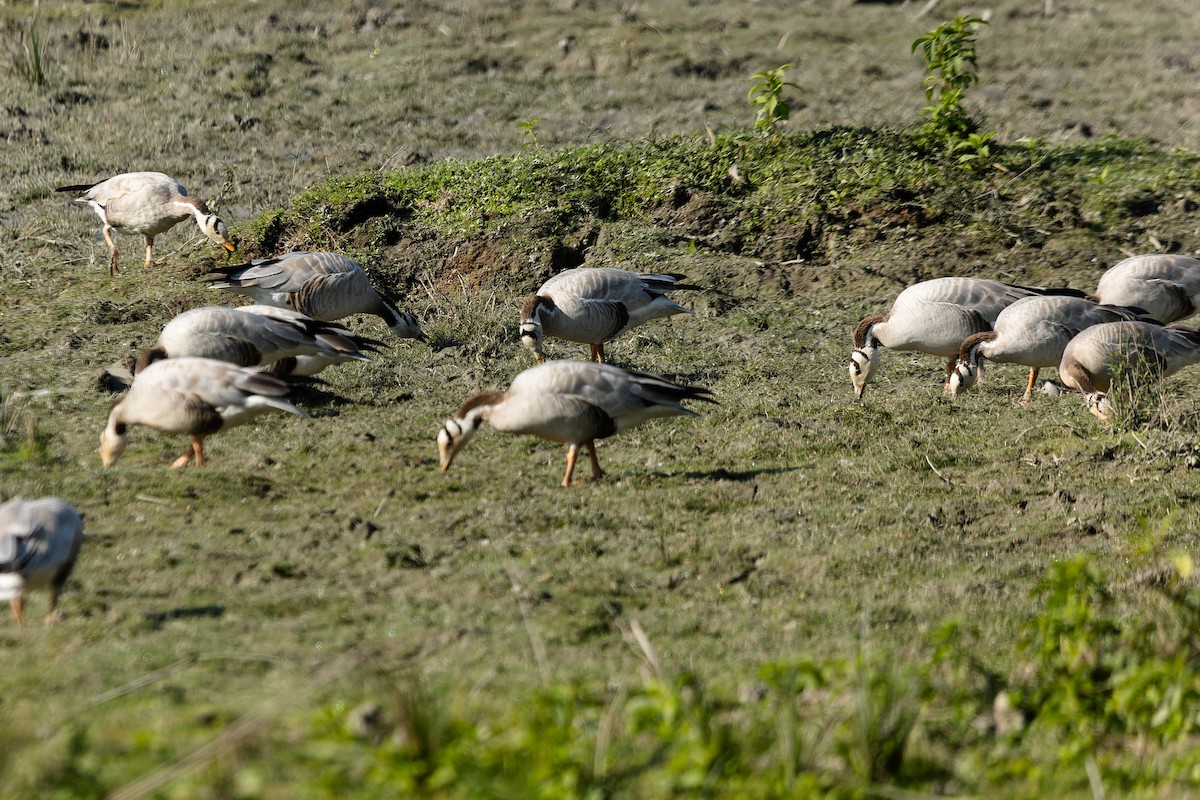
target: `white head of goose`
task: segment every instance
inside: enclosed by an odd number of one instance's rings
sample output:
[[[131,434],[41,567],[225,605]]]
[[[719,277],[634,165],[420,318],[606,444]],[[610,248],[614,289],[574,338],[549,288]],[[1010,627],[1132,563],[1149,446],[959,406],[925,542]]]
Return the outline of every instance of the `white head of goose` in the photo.
[[[167,433],[188,435],[192,443],[188,450],[171,464],[174,469],[186,466],[194,455],[197,467],[205,466],[203,443],[206,436],[247,422],[269,411],[280,411],[307,417],[307,413],[282,398],[290,388],[282,380],[253,370],[206,358],[183,357],[156,361],[137,373],[129,390],[112,406],[100,443],[100,456],[105,467],[113,467],[126,449],[128,428],[133,425],[142,425]]]
[[[1135,384],[1168,376],[1200,361],[1200,332],[1187,329],[1166,328],[1156,324],[1139,321],[1122,321],[1092,326],[1082,331],[1067,344],[1058,371],[1063,384],[1084,394],[1089,410],[1100,419],[1108,420],[1112,409],[1108,396],[1117,375]]]
[[[1048,294],[1082,296],[1082,291],[1062,288],[1028,287],[982,279],[947,277],[922,282],[906,288],[896,299],[889,314],[868,316],[858,323],[853,332],[854,344],[849,369],[856,399],[861,399],[878,366],[880,347],[938,355],[948,359],[946,374],[953,369],[955,357],[963,340],[972,334],[989,330],[1002,309],[1023,297]]]
[[[1190,317],[1200,309],[1200,259],[1182,255],[1153,254],[1130,257],[1119,262],[1102,274],[1093,298],[1100,303],[1143,308],[1151,318],[1167,324]]]
[[[608,437],[653,418],[694,414],[681,403],[688,399],[714,402],[708,389],[681,385],[656,375],[626,371],[611,365],[564,360],[533,367],[519,374],[503,395],[492,392],[478,394],[465,401],[443,427],[437,437],[441,471],[448,470],[455,456],[485,420],[501,431],[531,435],[569,445],[563,487],[571,486],[578,449],[582,446],[588,450],[594,481],[604,476],[596,457],[595,440]]]
[[[1102,323],[1141,319],[1144,315],[1141,309],[1101,305],[1088,299],[1064,296],[1030,296],[1019,300],[1001,311],[995,321],[993,330],[976,333],[964,339],[960,347],[957,363],[947,379],[947,393],[954,397],[972,388],[981,374],[983,357],[995,362],[1019,364],[1030,368],[1027,385],[1020,402],[1024,405],[1031,400],[1033,387],[1041,368],[1058,366],[1068,342],[1083,329]]]
[[[151,363],[165,358],[190,357],[210,358],[246,367],[267,367],[282,359],[305,356],[322,357],[330,363],[351,360],[368,360],[361,350],[372,341],[361,339],[336,323],[318,321],[292,310],[262,305],[251,305],[238,308],[216,306],[191,309],[176,316],[164,327],[155,344],[139,357],[135,369],[139,372]]]
[[[372,286],[366,273],[358,263],[345,256],[330,252],[297,252],[285,253],[275,258],[255,260],[247,264],[217,268],[213,274],[202,279],[214,288],[249,296],[257,303],[291,309],[318,320],[335,321],[354,314],[371,314],[381,318],[397,337],[425,340],[416,316],[399,312],[382,298]]]
[[[24,625],[24,601],[33,590],[49,586],[50,595],[49,612],[44,622],[49,625],[57,621],[60,594],[75,565],[83,540],[82,519],[76,510],[59,498],[46,497],[33,500],[13,499],[0,505],[0,601],[9,599],[17,624]]]
[[[163,173],[153,172],[123,173],[93,185],[88,184],[59,187],[58,192],[83,192],[75,201],[90,205],[103,223],[103,235],[111,253],[110,274],[117,275],[119,251],[112,237],[113,230],[142,234],[146,244],[145,267],[153,267],[153,246],[155,237],[188,218],[194,218],[201,231],[210,239],[231,252],[236,250],[224,223],[202,200],[189,196],[183,185]]]
[[[671,290],[697,288],[679,283],[684,276],[672,273],[646,274],[615,268],[579,268],[566,270],[552,277],[523,302],[521,311],[520,336],[522,345],[533,351],[539,365],[546,360],[541,346],[544,336],[552,336],[590,345],[590,360],[604,363],[604,344],[622,333],[652,320],[690,311],[666,297]]]

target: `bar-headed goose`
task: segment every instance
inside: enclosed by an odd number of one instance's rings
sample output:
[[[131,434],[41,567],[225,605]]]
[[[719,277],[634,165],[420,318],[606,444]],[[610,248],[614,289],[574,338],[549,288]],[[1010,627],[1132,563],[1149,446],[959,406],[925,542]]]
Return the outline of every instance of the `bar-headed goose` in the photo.
[[[1200,307],[1200,259],[1179,255],[1155,254],[1136,256],[1120,261],[1102,275],[1093,298],[1099,303],[1143,308],[1153,318],[1167,324],[1192,316]]]
[[[154,345],[141,354],[136,365],[137,373],[153,362],[166,358],[191,357],[209,358],[249,367],[268,366],[280,359],[299,356],[322,356],[334,363],[338,360],[367,360],[361,349],[371,340],[361,340],[339,324],[318,321],[292,310],[262,305],[252,305],[238,308],[215,306],[192,309],[175,316],[163,329]]]
[[[0,505],[0,600],[10,600],[14,616],[20,625],[24,625],[24,606],[26,597],[35,589],[50,587],[49,612],[44,622],[49,625],[57,621],[59,596],[75,565],[83,540],[83,525],[79,513],[63,500],[51,496],[33,500],[15,498]]]
[[[202,279],[216,287],[252,297],[256,303],[292,309],[318,320],[335,321],[354,314],[369,314],[381,317],[397,337],[425,340],[417,319],[413,314],[399,312],[376,292],[363,268],[349,257],[330,252],[290,252],[275,258],[256,260],[247,264],[218,268],[212,276]]]
[[[247,422],[264,413],[275,410],[307,417],[307,413],[282,398],[288,392],[288,385],[280,379],[250,369],[211,359],[184,357],[157,361],[138,372],[128,392],[113,405],[101,437],[100,454],[105,467],[112,467],[126,450],[128,426],[142,425],[167,433],[187,435],[192,440],[188,451],[172,463],[173,468],[185,467],[194,455],[198,467],[204,466],[203,440],[206,436]]]
[[[853,333],[854,348],[849,368],[856,398],[861,399],[878,365],[880,347],[938,355],[948,359],[946,374],[951,373],[962,341],[974,333],[990,330],[1000,311],[1022,298],[1037,295],[1083,296],[1082,292],[1072,289],[1019,286],[992,280],[958,277],[944,277],[914,284],[900,293],[888,314],[870,315],[859,322]]]
[[[562,486],[570,487],[578,450],[581,446],[587,448],[595,481],[604,476],[596,457],[595,440],[605,438],[653,418],[694,414],[681,404],[689,398],[715,403],[708,389],[681,385],[652,374],[625,371],[612,365],[563,360],[554,361],[528,369],[518,375],[503,395],[493,392],[480,393],[466,400],[445,424],[437,437],[441,471],[448,470],[454,457],[484,421],[503,431],[533,435],[552,441],[568,444],[567,467]]]
[[[579,268],[566,270],[552,277],[524,301],[521,309],[520,336],[523,346],[532,350],[539,365],[545,360],[541,342],[546,335],[590,345],[590,360],[604,363],[604,344],[624,332],[652,320],[690,311],[666,297],[671,290],[696,288],[678,283],[684,276],[676,274],[644,274],[616,268]]]
[[[163,173],[153,172],[123,173],[91,186],[87,184],[58,187],[58,192],[82,192],[75,202],[90,204],[103,223],[103,235],[111,251],[110,275],[117,275],[119,251],[112,237],[113,230],[142,234],[146,244],[145,267],[153,266],[153,239],[188,218],[194,218],[201,231],[210,239],[231,252],[236,250],[224,223],[202,200],[189,196],[183,185]]]
[[[954,397],[974,386],[982,366],[981,359],[1004,363],[1016,363],[1030,368],[1028,383],[1020,402],[1024,404],[1030,401],[1034,384],[1041,368],[1058,366],[1067,343],[1083,329],[1102,323],[1139,319],[1144,316],[1141,309],[1101,305],[1084,298],[1060,296],[1030,296],[1017,301],[1002,310],[996,319],[992,330],[973,334],[962,341],[956,366],[947,379],[948,393]]]
[[[1141,321],[1122,321],[1092,326],[1082,331],[1070,341],[1064,351],[1058,370],[1060,379],[1063,384],[1084,394],[1089,410],[1102,420],[1107,420],[1112,411],[1108,396],[1117,375],[1136,384],[1167,376],[1200,361],[1200,332],[1186,329],[1175,329]]]

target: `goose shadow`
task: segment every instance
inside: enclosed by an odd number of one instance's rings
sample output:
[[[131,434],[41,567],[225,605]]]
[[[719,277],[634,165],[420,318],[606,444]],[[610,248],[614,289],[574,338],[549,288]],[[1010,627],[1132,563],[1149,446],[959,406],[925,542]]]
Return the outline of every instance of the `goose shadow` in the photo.
[[[691,479],[718,480],[727,480],[735,482],[747,482],[764,475],[776,475],[799,471],[801,467],[795,466],[788,466],[735,471],[731,471],[723,468],[705,471],[692,471],[680,473],[679,477]]]
[[[149,612],[145,614],[146,621],[158,625],[175,620],[198,618],[220,618],[224,613],[225,609],[224,605],[207,605],[205,606],[185,607],[156,612]]]

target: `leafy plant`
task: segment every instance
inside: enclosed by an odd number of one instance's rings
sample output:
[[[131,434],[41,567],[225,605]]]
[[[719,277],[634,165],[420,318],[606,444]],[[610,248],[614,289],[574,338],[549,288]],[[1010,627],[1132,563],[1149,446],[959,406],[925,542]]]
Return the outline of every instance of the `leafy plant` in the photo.
[[[38,32],[35,18],[19,29],[14,42],[9,43],[9,59],[11,71],[31,86],[38,87],[45,85],[46,77],[43,64],[45,44]]]
[[[519,123],[518,128],[522,133],[523,137],[522,150],[531,148],[536,150],[540,148],[537,138],[537,127],[543,118],[534,118]]]
[[[926,99],[930,104],[923,109],[928,118],[922,128],[923,133],[937,139],[961,142],[978,130],[979,125],[962,107],[963,96],[967,88],[977,83],[975,39],[976,28],[987,23],[977,17],[959,16],[918,38],[912,44],[912,53],[920,49],[926,64],[924,87]]]
[[[775,69],[756,73],[751,78],[755,83],[748,95],[748,100],[756,109],[755,131],[769,133],[775,130],[779,124],[786,121],[790,114],[790,104],[783,96],[783,92],[786,87],[800,89],[798,85],[784,80],[784,74],[793,64],[785,64]]]

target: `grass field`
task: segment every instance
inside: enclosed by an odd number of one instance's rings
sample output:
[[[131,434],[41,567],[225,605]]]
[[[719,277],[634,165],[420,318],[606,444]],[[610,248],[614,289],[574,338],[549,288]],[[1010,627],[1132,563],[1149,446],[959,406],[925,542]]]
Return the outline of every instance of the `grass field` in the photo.
[[[1200,11],[1184,0],[1135,10],[1118,3],[996,2],[979,39],[981,80],[967,104],[997,135],[988,169],[966,170],[909,138],[924,102],[912,38],[972,6],[838,2],[784,4],[408,3],[329,10],[285,3],[1,5],[0,134],[7,140],[0,196],[0,496],[58,494],[84,512],[87,540],[56,627],[0,625],[0,794],[13,797],[582,796],[1066,796],[1195,794],[1200,695],[1195,638],[1197,386],[1188,372],[1150,389],[1116,428],[1094,421],[1078,396],[1041,397],[1021,408],[1022,369],[995,365],[982,389],[952,402],[941,395],[938,359],[888,351],[863,404],[853,402],[847,371],[851,326],[915,280],[954,273],[1091,289],[1105,268],[1131,252],[1200,252],[1200,113],[1193,98]],[[396,340],[373,318],[352,326],[392,345],[371,363],[336,366],[295,397],[314,419],[273,418],[211,438],[206,469],[167,470],[184,441],[138,429],[121,464],[105,471],[95,450],[113,396],[100,385],[104,369],[137,355],[175,313],[201,304],[237,304],[194,280],[223,258],[188,222],[159,239],[160,267],[144,271],[136,236],[122,236],[122,274],[110,280],[94,214],[52,189],[135,169],[165,170],[220,208],[246,258],[299,248],[337,249],[361,260],[380,287],[421,318],[431,345]],[[519,300],[555,270],[578,264],[680,272],[705,289],[678,296],[695,314],[648,325],[609,346],[614,362],[712,388],[719,403],[603,441],[604,483],[561,490],[565,448],[484,428],[442,475],[433,441],[443,420],[472,392],[503,388],[533,360],[515,341]],[[753,137],[749,74],[788,63],[798,86],[786,136]],[[1028,724],[1009,724],[995,698],[1012,696]],[[554,341],[552,356],[581,358],[584,348]],[[1103,578],[1076,574],[1081,554]]]

